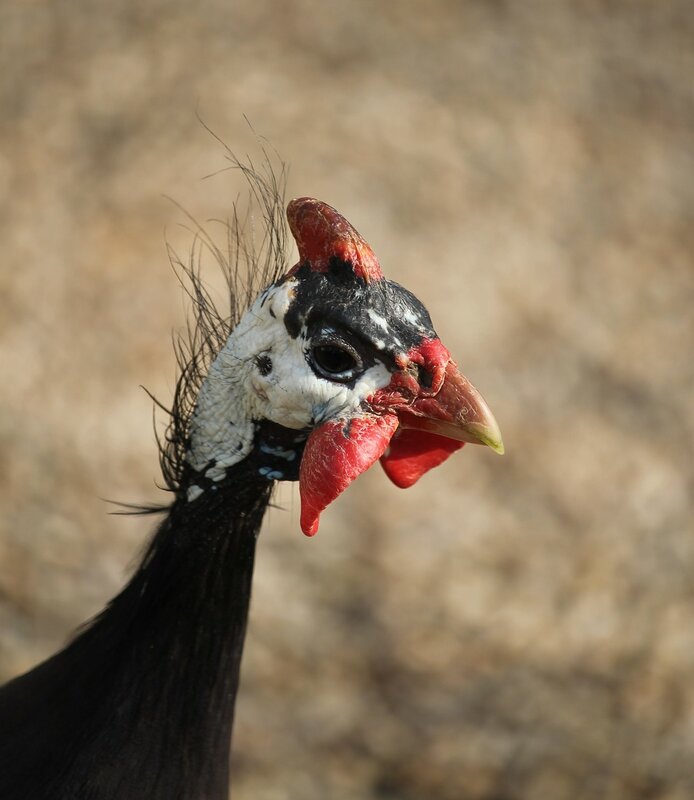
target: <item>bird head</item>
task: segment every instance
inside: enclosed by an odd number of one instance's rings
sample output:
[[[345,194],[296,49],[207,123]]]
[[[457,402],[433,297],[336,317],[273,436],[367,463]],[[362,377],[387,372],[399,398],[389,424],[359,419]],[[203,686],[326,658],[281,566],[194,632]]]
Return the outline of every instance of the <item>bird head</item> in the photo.
[[[459,370],[436,333],[427,310],[412,293],[384,277],[373,250],[344,217],[326,203],[304,197],[290,202],[286,214],[299,251],[299,262],[260,295],[239,322],[215,360],[203,384],[192,419],[188,461],[198,478],[187,491],[192,502],[209,486],[224,478],[229,467],[247,458],[267,480],[300,480],[301,528],[308,536],[317,533],[320,512],[378,459],[394,484],[407,488],[467,442],[487,445],[500,454],[504,451],[499,427],[481,395]]]

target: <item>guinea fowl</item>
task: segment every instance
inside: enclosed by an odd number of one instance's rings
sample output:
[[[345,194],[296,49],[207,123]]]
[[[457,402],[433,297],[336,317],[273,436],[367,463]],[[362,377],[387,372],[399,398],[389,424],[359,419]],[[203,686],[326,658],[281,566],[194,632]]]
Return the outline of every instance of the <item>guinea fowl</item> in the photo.
[[[283,275],[276,274],[232,329],[229,325],[205,376],[200,370],[199,351],[190,353],[177,387],[173,418],[162,454],[165,477],[175,493],[138,569],[123,590],[59,653],[0,689],[0,799],[5,800],[220,800],[228,797],[230,740],[250,595],[256,540],[275,480],[299,481],[302,531],[310,537],[317,532],[320,513],[358,476],[378,460],[396,486],[407,487],[467,442],[483,443],[502,453],[500,431],[484,400],[458,369],[436,334],[426,309],[410,292],[384,277],[374,252],[349,223],[329,205],[305,197],[288,203],[287,218],[299,252],[299,262]]]

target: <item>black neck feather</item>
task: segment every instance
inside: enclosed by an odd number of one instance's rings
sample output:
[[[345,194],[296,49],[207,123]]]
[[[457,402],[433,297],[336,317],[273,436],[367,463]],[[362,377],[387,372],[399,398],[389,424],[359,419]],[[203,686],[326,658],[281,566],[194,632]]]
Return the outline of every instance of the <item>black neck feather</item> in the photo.
[[[135,576],[104,612],[63,651],[0,690],[0,794],[3,800],[186,800],[220,800],[227,797],[229,744],[250,595],[256,539],[273,485],[245,465],[239,465],[221,482],[190,504],[178,498],[157,532]]]

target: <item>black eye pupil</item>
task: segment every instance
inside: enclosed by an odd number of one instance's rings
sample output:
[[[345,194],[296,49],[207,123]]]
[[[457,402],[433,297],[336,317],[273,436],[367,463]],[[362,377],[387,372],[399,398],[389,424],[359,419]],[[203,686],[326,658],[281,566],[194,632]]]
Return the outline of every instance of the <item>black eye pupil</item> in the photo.
[[[355,359],[351,353],[339,347],[332,345],[321,345],[313,348],[313,357],[316,364],[323,372],[333,375],[338,375],[352,370],[356,365]]]

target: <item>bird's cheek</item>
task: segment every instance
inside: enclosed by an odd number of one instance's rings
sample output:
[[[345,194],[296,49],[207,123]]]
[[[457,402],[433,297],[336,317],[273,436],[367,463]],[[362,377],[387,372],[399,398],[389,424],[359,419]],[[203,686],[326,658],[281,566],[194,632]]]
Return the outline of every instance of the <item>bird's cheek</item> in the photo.
[[[288,390],[277,385],[269,385],[262,388],[258,396],[257,417],[263,417],[287,428],[298,429],[308,427],[311,422],[311,404],[307,403],[301,392],[294,390]]]
[[[285,427],[295,429],[307,428],[313,424],[315,409],[323,399],[316,391],[315,380],[305,376],[298,377],[295,370],[277,370],[269,377],[253,376],[250,382],[253,399],[253,417],[258,418],[265,418]]]

